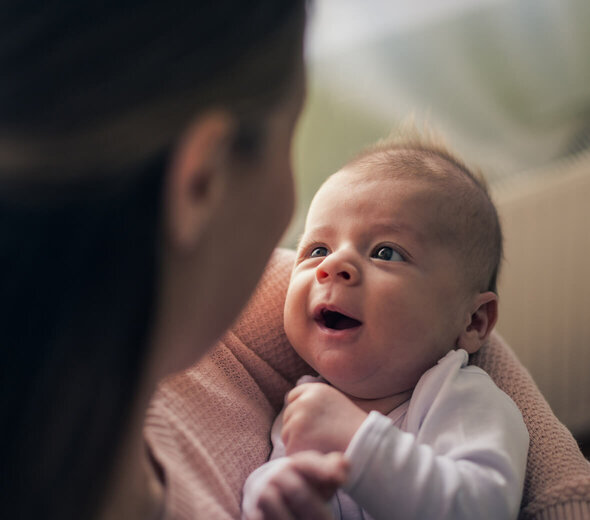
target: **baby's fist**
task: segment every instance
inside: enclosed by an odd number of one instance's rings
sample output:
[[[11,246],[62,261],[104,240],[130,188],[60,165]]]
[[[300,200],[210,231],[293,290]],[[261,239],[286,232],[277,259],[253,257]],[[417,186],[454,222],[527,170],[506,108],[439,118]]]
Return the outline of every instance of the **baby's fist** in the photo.
[[[287,395],[283,419],[282,437],[287,454],[308,450],[314,450],[324,453],[345,451],[354,434],[368,415],[338,390],[326,384],[320,383],[306,383],[298,386]]]

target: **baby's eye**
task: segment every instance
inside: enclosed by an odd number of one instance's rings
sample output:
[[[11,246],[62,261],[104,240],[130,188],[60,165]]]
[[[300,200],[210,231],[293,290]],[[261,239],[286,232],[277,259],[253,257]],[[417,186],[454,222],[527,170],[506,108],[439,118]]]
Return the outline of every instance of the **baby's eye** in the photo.
[[[319,246],[312,249],[309,256],[313,258],[314,257],[323,257],[328,255],[328,251],[327,247]]]
[[[387,261],[400,262],[404,262],[405,260],[403,256],[393,248],[389,246],[378,246],[375,250],[371,256],[378,259]]]

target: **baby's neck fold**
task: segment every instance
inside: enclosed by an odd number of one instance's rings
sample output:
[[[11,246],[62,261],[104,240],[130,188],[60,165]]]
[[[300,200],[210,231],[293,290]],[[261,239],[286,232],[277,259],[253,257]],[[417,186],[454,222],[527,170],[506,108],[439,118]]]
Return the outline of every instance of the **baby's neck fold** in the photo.
[[[407,390],[407,391],[377,399],[363,399],[350,396],[351,401],[367,413],[373,411],[377,411],[384,415],[388,415],[393,410],[409,399],[410,399],[413,390]]]

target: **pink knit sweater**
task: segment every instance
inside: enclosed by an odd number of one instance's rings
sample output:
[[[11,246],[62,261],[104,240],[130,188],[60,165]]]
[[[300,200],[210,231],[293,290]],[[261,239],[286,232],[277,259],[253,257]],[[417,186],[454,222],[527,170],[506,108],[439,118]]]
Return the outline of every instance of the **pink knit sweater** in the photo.
[[[270,449],[269,434],[271,423],[282,405],[284,395],[299,377],[310,370],[288,345],[282,326],[283,302],[295,253],[277,249],[254,296],[236,324],[201,362],[185,371],[164,381],[155,396],[147,416],[145,434],[153,455],[161,467],[166,491],[166,519],[239,519],[242,485],[249,473],[267,459]],[[590,519],[590,464],[584,458],[571,434],[555,417],[530,376],[501,337],[494,333],[489,343],[471,361],[487,371],[501,388],[512,397],[521,410],[530,434],[529,457],[520,519]]]

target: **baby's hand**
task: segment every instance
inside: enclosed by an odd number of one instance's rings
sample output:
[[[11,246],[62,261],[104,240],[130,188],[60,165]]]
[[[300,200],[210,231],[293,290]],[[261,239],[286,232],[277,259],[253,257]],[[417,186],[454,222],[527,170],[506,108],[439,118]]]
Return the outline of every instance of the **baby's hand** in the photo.
[[[244,491],[244,498],[242,520],[280,520],[291,519],[314,520],[328,520],[333,519],[328,501],[347,478],[348,465],[342,453],[323,454],[311,451],[297,453],[291,457],[285,457],[271,462],[277,466],[269,470],[266,477],[257,481],[248,490],[248,482]]]
[[[282,438],[288,455],[302,451],[311,450],[327,453],[335,451],[344,452],[355,433],[365,419],[367,414],[353,403],[338,390],[326,384],[320,383],[309,383],[299,385],[288,394],[286,399],[287,405],[284,411],[283,418]]]

